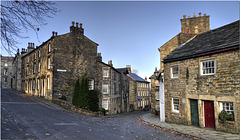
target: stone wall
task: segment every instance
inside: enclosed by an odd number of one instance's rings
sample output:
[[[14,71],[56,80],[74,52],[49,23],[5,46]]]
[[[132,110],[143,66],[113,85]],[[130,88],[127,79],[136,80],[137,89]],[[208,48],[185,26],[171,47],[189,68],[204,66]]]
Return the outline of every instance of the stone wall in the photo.
[[[200,57],[196,58],[173,62],[164,64],[164,73],[165,111],[166,122],[186,124],[191,125],[190,106],[190,99],[198,99],[199,123],[200,127],[204,127],[204,114],[203,110],[204,108],[203,104],[205,100],[209,100],[214,102],[214,106],[215,124],[217,130],[228,130],[234,133],[239,133],[239,129],[240,101],[240,97],[239,84],[240,84],[239,51],[237,50],[222,53],[205,56]],[[220,102],[232,102],[234,106],[235,121],[234,124],[225,125],[223,129],[223,125],[219,124],[218,117],[220,110]],[[216,66],[216,71],[214,75],[200,75],[200,64],[202,60],[208,60],[214,58]],[[172,112],[172,97],[178,97],[180,105],[179,106],[179,113]],[[178,65],[179,77],[174,79],[171,78],[171,66],[175,66],[173,65]]]
[[[13,66],[12,68],[13,57],[3,56],[1,56],[1,88],[11,88],[12,86],[12,70]]]
[[[163,45],[158,49],[160,53],[160,70],[158,71],[162,72],[164,70],[164,66],[163,62],[162,62],[164,58],[168,55],[175,49],[180,45],[186,42],[190,39],[196,35],[194,34],[180,33],[174,37]]]
[[[137,87],[137,82],[130,77],[129,78],[129,97],[130,111],[137,110],[137,88],[136,85]]]
[[[62,96],[62,95],[66,96],[68,101],[71,101],[73,91],[75,83],[78,78],[81,80],[82,76],[87,76],[89,80],[90,79],[94,80],[94,88],[97,89],[101,89],[98,77],[100,71],[98,71],[97,56],[97,47],[98,45],[89,39],[85,36],[81,34],[69,33],[70,34],[61,35],[54,38],[53,43],[54,48],[53,59],[54,78],[53,87],[54,98],[56,99]]]

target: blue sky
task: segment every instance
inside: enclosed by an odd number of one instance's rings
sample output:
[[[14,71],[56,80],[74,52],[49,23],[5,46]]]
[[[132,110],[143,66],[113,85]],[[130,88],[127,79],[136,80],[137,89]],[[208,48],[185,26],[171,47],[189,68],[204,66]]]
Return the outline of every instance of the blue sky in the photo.
[[[48,23],[45,27],[40,27],[39,42],[34,32],[29,31],[25,34],[30,38],[18,40],[20,43],[18,48],[26,48],[28,42],[32,42],[38,45],[50,38],[53,30],[60,34],[58,35],[68,33],[72,21],[83,23],[84,33],[90,39],[99,44],[98,51],[102,53],[103,60],[106,64],[109,60],[113,60],[113,66],[117,68],[124,67],[127,65],[131,65],[132,69],[136,69],[141,77],[149,77],[153,74],[155,67],[159,68],[160,62],[160,57],[158,49],[161,46],[181,31],[181,26],[180,19],[185,15],[193,17],[194,12],[198,17],[198,13],[210,15],[210,28],[214,29],[230,23],[239,20],[239,2],[237,1],[228,2],[220,1],[206,1],[198,2],[184,1],[186,2],[174,1],[167,2],[161,1],[151,1],[153,2],[141,1],[137,2],[135,1],[109,2],[111,1],[100,2],[88,1],[90,2],[76,1],[69,2],[61,1],[56,3],[58,10],[62,10],[57,15],[50,19],[47,19]],[[8,55],[5,51],[1,50],[3,55]]]

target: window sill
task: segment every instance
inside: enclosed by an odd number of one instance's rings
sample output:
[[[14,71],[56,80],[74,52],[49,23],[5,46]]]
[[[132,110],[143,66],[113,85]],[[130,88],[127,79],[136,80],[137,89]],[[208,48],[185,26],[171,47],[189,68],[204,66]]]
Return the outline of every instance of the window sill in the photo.
[[[174,110],[171,112],[179,114],[179,111]]]

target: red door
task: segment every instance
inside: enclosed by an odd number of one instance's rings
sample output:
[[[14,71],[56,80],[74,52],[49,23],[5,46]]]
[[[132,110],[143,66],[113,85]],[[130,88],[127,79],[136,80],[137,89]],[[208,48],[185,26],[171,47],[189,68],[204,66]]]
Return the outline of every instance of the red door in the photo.
[[[205,127],[207,128],[211,128],[215,129],[215,123],[214,108],[214,103],[211,101],[204,101],[204,109],[205,123]]]

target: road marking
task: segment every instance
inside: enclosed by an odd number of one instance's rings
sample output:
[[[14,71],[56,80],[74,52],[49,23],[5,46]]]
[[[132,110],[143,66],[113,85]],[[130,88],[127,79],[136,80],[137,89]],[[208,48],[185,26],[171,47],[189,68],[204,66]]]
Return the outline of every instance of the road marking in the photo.
[[[1,104],[36,104],[38,103],[30,102],[1,102]]]
[[[79,125],[76,123],[54,123],[54,125]]]

